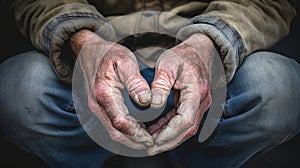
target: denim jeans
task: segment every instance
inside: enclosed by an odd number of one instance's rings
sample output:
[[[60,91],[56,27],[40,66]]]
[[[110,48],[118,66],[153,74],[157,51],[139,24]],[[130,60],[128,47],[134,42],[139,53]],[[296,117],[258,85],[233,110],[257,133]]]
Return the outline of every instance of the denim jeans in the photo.
[[[256,52],[246,58],[244,62],[236,72],[235,77],[227,86],[227,97],[222,118],[214,132],[205,142],[199,143],[196,136],[190,139],[174,150],[167,152],[174,160],[188,167],[239,167],[255,154],[259,152],[271,149],[295,136],[300,131],[300,88],[300,65],[292,59],[270,52]],[[71,88],[61,83],[53,71],[48,58],[44,55],[36,51],[30,51],[13,57],[1,63],[0,68],[0,96],[1,128],[6,138],[23,149],[39,156],[51,167],[101,167],[102,162],[113,154],[104,149],[96,143],[86,134],[78,120],[74,107]]]

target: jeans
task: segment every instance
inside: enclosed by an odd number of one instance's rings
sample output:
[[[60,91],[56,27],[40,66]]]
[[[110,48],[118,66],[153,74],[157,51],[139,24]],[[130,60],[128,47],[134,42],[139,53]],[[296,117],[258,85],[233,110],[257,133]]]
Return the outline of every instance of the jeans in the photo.
[[[255,154],[262,151],[267,151],[292,138],[300,132],[300,88],[300,65],[292,59],[270,52],[256,52],[246,58],[236,73],[233,79],[227,86],[227,97],[222,118],[214,132],[206,141],[199,143],[196,136],[190,139],[172,151],[167,152],[175,161],[188,167],[239,167]],[[1,128],[6,138],[28,152],[34,153],[44,160],[51,167],[101,167],[103,161],[113,154],[104,149],[96,143],[86,134],[78,120],[73,104],[71,87],[65,85],[59,81],[52,69],[48,57],[36,51],[30,51],[13,57],[1,63],[0,68],[0,96]]]

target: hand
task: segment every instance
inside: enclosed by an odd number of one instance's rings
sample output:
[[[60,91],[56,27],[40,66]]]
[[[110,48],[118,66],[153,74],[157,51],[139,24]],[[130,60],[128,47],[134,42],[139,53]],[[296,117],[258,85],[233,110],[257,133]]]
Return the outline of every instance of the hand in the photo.
[[[140,74],[136,58],[127,48],[118,44],[106,41],[94,33],[87,30],[83,30],[73,35],[70,41],[74,51],[78,56],[78,61],[84,76],[89,108],[98,118],[104,126],[112,140],[119,142],[133,149],[145,149],[148,147],[153,145],[153,137],[148,133],[143,124],[131,117],[125,104],[120,90],[124,88],[128,90],[129,94],[134,100],[138,104],[142,106],[146,106],[150,104],[151,100],[151,93],[148,84]]]
[[[173,97],[175,105],[175,109],[169,113],[155,124],[151,125],[147,130],[154,136],[155,145],[147,150],[149,155],[154,155],[161,152],[175,148],[188,139],[196,134],[203,115],[209,107],[211,103],[210,84],[210,74],[213,56],[217,53],[212,41],[206,36],[202,34],[194,34],[182,43],[168,50],[162,54],[156,64],[156,71],[154,80],[151,86],[152,92],[152,100],[151,107],[158,108],[164,105],[172,88],[174,91]]]

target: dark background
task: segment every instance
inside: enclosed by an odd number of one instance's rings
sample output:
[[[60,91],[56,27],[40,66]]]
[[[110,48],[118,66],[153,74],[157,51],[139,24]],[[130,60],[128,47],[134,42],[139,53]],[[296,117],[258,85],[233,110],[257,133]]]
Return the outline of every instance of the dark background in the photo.
[[[287,143],[285,143],[266,153],[259,154],[253,158],[248,161],[243,167],[246,168],[256,167],[260,168],[265,167],[300,167],[300,162],[299,158],[300,154],[300,135],[299,135]],[[0,5],[0,22],[1,20],[0,33],[1,46],[0,49],[0,61],[2,61],[6,58],[17,54],[26,51],[33,49],[31,45],[18,31],[12,20],[8,20],[8,9],[1,4]],[[18,148],[13,144],[4,139],[2,133],[0,136],[0,145],[1,154],[0,167],[11,167],[19,165],[26,167],[28,166],[33,167],[39,168],[46,167],[41,160],[33,155],[23,151]],[[297,1],[296,8],[299,13],[297,15],[294,19],[292,23],[291,31],[289,35],[269,50],[283,54],[296,60],[300,63],[300,56],[298,52],[300,40],[300,1]]]

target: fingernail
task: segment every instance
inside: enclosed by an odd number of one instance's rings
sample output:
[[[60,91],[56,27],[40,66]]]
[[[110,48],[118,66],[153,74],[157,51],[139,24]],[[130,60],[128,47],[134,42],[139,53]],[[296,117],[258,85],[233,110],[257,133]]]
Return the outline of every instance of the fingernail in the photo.
[[[162,95],[154,94],[152,98],[152,104],[157,105],[161,105],[162,103],[163,96]]]
[[[137,98],[138,97],[140,103],[145,104],[145,103],[149,103],[151,100],[151,95],[149,91],[145,91],[143,92],[139,94],[138,94]]]

